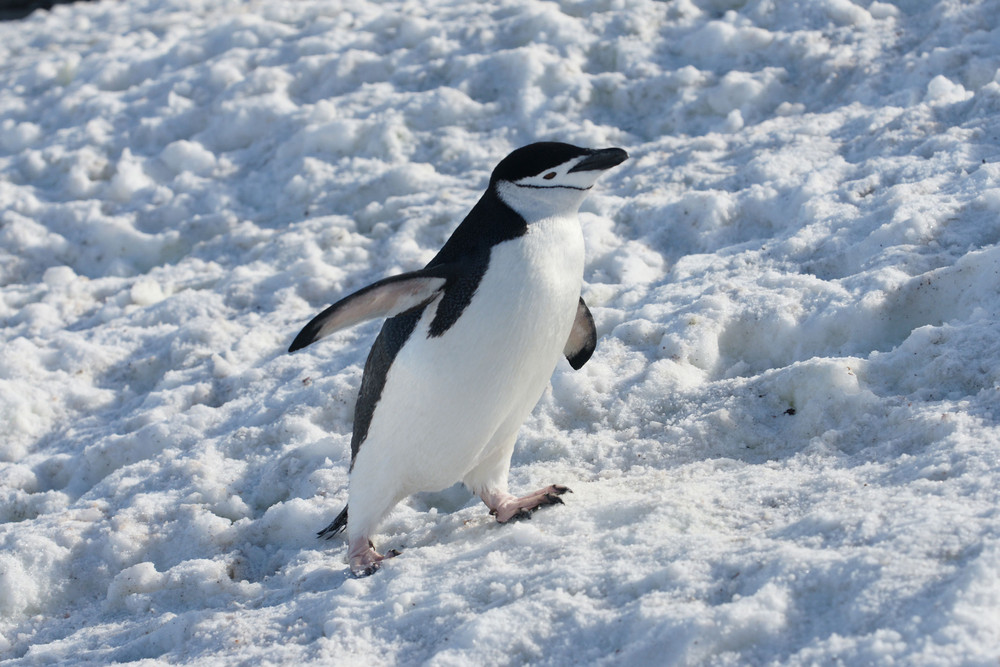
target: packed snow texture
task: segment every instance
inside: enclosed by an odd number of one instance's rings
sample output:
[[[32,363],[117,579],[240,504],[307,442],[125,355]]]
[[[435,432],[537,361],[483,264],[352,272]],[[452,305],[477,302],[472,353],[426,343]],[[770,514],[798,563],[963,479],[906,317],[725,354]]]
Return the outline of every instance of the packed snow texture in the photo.
[[[1000,1],[609,0],[455,2],[132,0],[59,6],[0,26],[0,655],[8,665],[127,662],[407,664],[998,664],[1000,645]],[[290,356],[284,350],[310,316],[353,289],[428,262],[481,193],[493,165],[511,149],[538,139],[627,148],[633,158],[602,178],[580,213],[588,249],[584,291],[601,336],[595,357],[577,373],[561,362],[544,397],[522,430],[510,478],[515,492],[561,482],[575,492],[529,521],[499,526],[461,486],[408,499],[385,520],[375,542],[404,552],[371,578],[350,578],[343,543],[314,537],[345,503],[352,411],[363,362],[380,323],[357,326]]]

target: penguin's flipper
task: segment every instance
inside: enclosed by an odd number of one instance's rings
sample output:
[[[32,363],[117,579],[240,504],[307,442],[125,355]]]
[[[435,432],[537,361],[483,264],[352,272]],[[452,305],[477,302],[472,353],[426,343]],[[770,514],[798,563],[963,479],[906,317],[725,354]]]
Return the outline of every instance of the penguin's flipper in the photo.
[[[597,336],[596,329],[593,317],[582,296],[579,300],[576,317],[570,334],[563,351],[572,368],[577,371],[589,360],[596,348]]]
[[[423,270],[389,277],[374,283],[340,300],[323,311],[307,324],[296,337],[289,348],[289,352],[294,352],[334,332],[373,318],[389,318],[426,303],[433,299],[447,283],[440,271]]]

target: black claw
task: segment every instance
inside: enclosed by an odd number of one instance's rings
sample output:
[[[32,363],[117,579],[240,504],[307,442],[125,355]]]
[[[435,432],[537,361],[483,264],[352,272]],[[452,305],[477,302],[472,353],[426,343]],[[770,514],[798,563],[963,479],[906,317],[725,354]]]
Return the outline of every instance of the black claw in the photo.
[[[563,500],[559,496],[552,493],[548,493],[545,497],[549,504],[565,504]]]
[[[356,578],[362,578],[370,576],[380,569],[382,563],[376,562],[370,565],[360,572],[355,572],[354,573],[352,569],[352,575]]]
[[[553,485],[555,493],[560,495],[566,493],[574,493],[571,489],[565,486],[559,485]]]
[[[513,515],[509,521],[522,520],[530,520],[532,515],[532,510],[526,509],[519,509],[519,511]]]
[[[391,550],[387,551],[384,557],[386,558],[390,558],[395,557],[401,555],[402,552],[396,549],[389,549]]]

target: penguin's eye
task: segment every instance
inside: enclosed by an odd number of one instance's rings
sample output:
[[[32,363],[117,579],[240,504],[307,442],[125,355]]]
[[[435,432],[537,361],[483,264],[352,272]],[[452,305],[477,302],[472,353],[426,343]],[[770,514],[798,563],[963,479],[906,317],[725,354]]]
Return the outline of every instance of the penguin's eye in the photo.
[[[557,173],[555,172],[550,172],[546,174],[542,177],[546,180],[550,180],[556,177]]]

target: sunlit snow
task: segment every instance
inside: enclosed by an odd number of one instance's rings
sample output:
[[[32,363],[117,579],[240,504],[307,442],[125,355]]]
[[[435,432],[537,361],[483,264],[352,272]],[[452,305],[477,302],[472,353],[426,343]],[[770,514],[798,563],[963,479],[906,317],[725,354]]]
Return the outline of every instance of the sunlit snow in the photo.
[[[615,0],[462,2],[106,0],[61,6],[0,26],[0,660],[9,665],[129,662],[223,664],[996,665],[1000,649],[1000,1]],[[588,252],[584,291],[601,335],[595,356],[578,372],[563,362],[521,434],[510,477],[515,493],[559,482],[575,492],[529,521],[501,526],[461,487],[410,498],[383,522],[376,543],[403,551],[369,579],[349,576],[344,542],[314,537],[345,503],[352,411],[364,360],[380,323],[365,323],[289,356],[287,346],[308,318],[353,289],[428,262],[479,196],[495,163],[512,149],[539,139],[627,149],[633,158],[601,178],[580,213]]]

